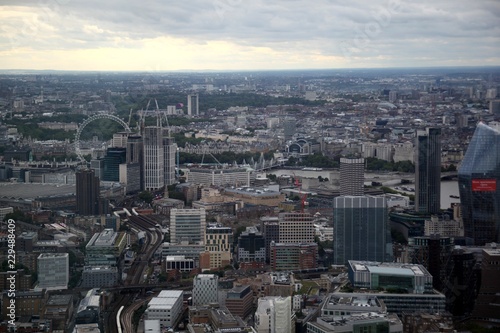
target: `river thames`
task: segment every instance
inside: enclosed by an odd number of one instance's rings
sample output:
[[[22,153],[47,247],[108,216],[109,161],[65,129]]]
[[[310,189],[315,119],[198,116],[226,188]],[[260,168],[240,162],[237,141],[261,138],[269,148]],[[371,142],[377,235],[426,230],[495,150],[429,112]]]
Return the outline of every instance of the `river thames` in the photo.
[[[385,186],[393,188],[403,186],[414,189],[414,174],[390,172],[379,173],[369,172],[365,172],[365,184],[371,184],[372,181],[376,181],[381,183]],[[323,170],[319,171],[283,169],[274,169],[266,173],[269,174],[273,174],[277,176],[287,175],[308,178],[317,178],[320,176],[323,178],[327,178],[330,180],[338,180],[339,176],[339,170]],[[446,209],[450,207],[452,203],[459,203],[461,199],[449,197],[452,196],[459,196],[458,181],[454,180],[449,181],[441,181],[441,209]],[[411,180],[412,184],[402,185],[400,183],[401,179]],[[408,191],[403,191],[410,194],[414,194],[414,192]]]

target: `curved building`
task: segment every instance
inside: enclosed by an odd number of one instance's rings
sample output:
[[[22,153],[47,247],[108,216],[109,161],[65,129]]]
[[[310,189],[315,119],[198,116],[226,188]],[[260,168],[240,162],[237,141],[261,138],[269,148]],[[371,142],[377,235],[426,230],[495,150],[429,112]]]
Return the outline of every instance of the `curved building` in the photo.
[[[468,148],[458,173],[459,179],[459,187],[465,236],[473,239],[475,245],[483,245],[489,242],[500,242],[500,194],[497,184],[500,179],[500,131],[485,124],[480,122],[477,127]]]

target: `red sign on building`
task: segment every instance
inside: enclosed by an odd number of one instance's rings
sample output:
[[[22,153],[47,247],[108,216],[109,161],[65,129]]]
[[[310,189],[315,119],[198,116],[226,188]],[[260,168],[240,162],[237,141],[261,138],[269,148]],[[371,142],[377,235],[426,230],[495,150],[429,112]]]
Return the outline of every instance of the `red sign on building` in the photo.
[[[491,192],[495,192],[497,187],[496,180],[497,179],[473,179],[472,182],[472,191]]]

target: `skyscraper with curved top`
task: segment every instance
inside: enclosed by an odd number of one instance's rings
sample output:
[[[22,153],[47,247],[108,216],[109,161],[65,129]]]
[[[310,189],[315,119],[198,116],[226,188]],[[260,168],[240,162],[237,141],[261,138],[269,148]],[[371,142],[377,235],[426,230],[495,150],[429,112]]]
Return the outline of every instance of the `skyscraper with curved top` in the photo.
[[[463,221],[465,232],[465,236],[473,239],[476,245],[483,245],[489,242],[500,242],[500,190],[497,185],[500,180],[500,130],[489,126],[481,122],[477,126],[461,165],[458,173],[459,179],[459,187]]]

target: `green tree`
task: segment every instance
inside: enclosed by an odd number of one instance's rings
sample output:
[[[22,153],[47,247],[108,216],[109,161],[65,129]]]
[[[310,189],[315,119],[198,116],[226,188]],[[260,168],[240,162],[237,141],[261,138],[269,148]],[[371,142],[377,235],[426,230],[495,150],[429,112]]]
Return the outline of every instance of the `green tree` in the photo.
[[[153,194],[151,192],[147,191],[141,191],[143,192],[139,193],[138,198],[149,204],[151,204],[153,200]]]

